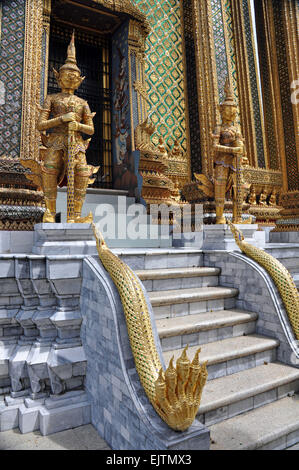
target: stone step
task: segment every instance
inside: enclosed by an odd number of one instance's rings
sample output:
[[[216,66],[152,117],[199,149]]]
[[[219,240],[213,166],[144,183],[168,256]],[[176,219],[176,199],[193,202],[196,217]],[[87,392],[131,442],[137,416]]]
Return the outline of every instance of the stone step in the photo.
[[[190,268],[178,268],[156,269],[140,270],[135,272],[142,282],[148,292],[160,290],[179,289],[190,288],[218,286],[220,269],[218,268],[198,267]]]
[[[265,251],[277,259],[292,273],[299,272],[299,243],[270,243],[265,245]]]
[[[254,408],[260,407],[266,404],[280,399],[299,390],[299,369],[291,367],[278,363],[269,363],[254,368],[239,372],[229,376],[219,378],[208,382],[204,389],[198,415],[198,419],[207,426],[209,426],[221,421],[246,412]]]
[[[8,377],[9,377],[9,360],[13,353],[16,347],[16,341],[12,343],[6,343],[0,342],[0,378],[4,379]]]
[[[256,313],[241,311],[243,310],[222,310],[224,311],[210,312],[181,317],[160,319],[156,321],[157,330],[160,338],[163,351],[174,349],[182,348],[189,344],[189,346],[200,345],[228,338],[233,337],[251,334],[255,332],[256,325],[255,323],[258,316]]]
[[[254,368],[267,362],[274,362],[276,359],[276,349],[279,344],[279,340],[264,337],[257,335],[251,335],[247,336],[241,336],[205,344],[201,346],[200,362],[208,361],[208,381],[217,378],[234,374],[243,370]],[[175,361],[182,355],[183,348],[166,351],[162,353],[167,367],[172,356],[174,356]],[[191,361],[199,346],[191,346],[188,350],[188,356]]]
[[[211,437],[211,445],[210,450],[281,450],[294,445],[299,442],[299,403],[297,397],[287,397],[266,405],[239,416],[234,417],[216,424],[210,427]]]
[[[269,236],[269,242],[272,243],[299,243],[299,233],[298,231],[294,232],[289,231],[285,232],[276,232],[270,231]]]
[[[174,290],[149,292],[149,297],[152,304],[155,315],[157,319],[162,318],[181,316],[197,314],[202,312],[222,310],[235,307],[235,298],[238,294],[238,289],[223,287],[200,287],[202,288],[182,289]]]
[[[296,445],[292,445],[292,446],[287,448],[286,450],[299,450],[299,444],[294,444]]]
[[[203,263],[203,255],[201,251],[197,249],[163,248],[141,249],[143,248],[113,248],[112,251],[134,270],[174,268],[197,267],[201,266]]]

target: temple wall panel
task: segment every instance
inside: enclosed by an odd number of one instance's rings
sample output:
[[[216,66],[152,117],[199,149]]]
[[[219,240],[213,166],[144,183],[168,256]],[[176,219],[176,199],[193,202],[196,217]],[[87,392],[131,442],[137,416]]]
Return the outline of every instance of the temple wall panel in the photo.
[[[201,138],[201,134],[199,124],[199,100],[197,90],[197,85],[194,74],[196,70],[196,49],[194,40],[193,19],[193,4],[192,0],[182,0],[183,21],[186,69],[186,84],[188,100],[188,113],[189,123],[190,145],[192,150],[190,153],[190,165],[193,172],[200,173],[202,172],[202,161]]]
[[[149,97],[149,113],[153,122],[158,127],[153,135],[153,142],[157,145],[161,134],[169,147],[173,146],[174,138],[177,138],[184,152],[188,152],[189,147],[186,114],[184,63],[182,33],[182,22],[180,0],[162,0],[156,3],[149,0],[133,0],[134,4],[146,15],[151,27],[151,31],[148,37],[146,45],[146,55],[147,63],[145,68]]]
[[[25,2],[22,0],[4,0],[2,3],[2,14],[0,44],[0,126],[1,130],[0,135],[0,156],[4,156],[16,158],[19,157],[20,151],[21,129],[23,81],[24,55],[25,23]]]
[[[130,82],[129,77],[130,71],[128,39],[129,31],[129,23],[127,20],[117,31],[114,35],[112,41],[112,81],[113,85],[112,102],[112,143],[113,159],[114,187],[117,189],[130,189],[134,192],[134,185],[130,179],[135,179],[134,159],[132,153],[132,123],[130,113]]]
[[[223,100],[225,79],[229,76],[236,100],[239,104],[241,124],[251,165],[262,168],[270,168],[268,161],[268,154],[262,111],[262,99],[258,76],[258,67],[253,30],[253,20],[249,0],[236,1],[232,0],[193,0],[191,5],[189,0],[182,0],[183,6],[184,24],[190,24],[190,10],[192,15],[193,29],[193,35],[195,42],[196,67],[198,86],[197,98],[199,109],[198,127],[202,127],[200,143],[201,147],[201,164],[192,160],[192,172],[202,169],[205,174],[211,175],[210,163],[204,160],[209,159],[210,151],[209,135],[219,118],[217,104]],[[194,131],[194,119],[191,113],[190,122],[190,135],[192,154],[197,145]],[[192,56],[191,42],[188,38],[188,30],[185,25],[184,31],[187,57]],[[188,85],[189,113],[193,111],[190,96],[194,104],[194,94],[190,85]],[[187,73],[191,74],[191,67],[187,64]],[[214,114],[209,108],[215,106]],[[206,112],[211,114],[210,118],[205,116]]]
[[[264,144],[264,125],[261,110],[261,97],[258,82],[257,57],[253,37],[253,30],[252,17],[250,9],[250,0],[242,0],[243,4],[244,31],[249,74],[250,93],[251,95],[254,124],[256,142],[257,162],[257,166],[261,168],[267,168],[267,159],[266,150]]]
[[[294,117],[292,107],[290,104],[290,84],[291,82],[290,71],[286,64],[286,59],[288,55],[287,44],[287,38],[285,35],[283,19],[283,2],[273,2],[274,25],[276,37],[276,45],[278,69],[280,88],[281,103],[283,118],[283,124],[285,139],[285,152],[287,164],[286,167],[287,171],[288,187],[290,191],[299,189],[299,181],[298,162],[296,148],[296,143],[294,123]]]

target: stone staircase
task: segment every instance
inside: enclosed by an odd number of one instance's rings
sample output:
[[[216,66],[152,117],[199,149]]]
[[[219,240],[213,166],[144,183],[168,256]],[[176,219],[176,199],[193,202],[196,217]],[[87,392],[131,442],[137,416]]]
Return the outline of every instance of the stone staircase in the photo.
[[[214,268],[202,267],[202,254],[193,250],[158,250],[154,252],[133,252],[120,255],[135,271],[145,286],[153,307],[166,365],[173,355],[177,360],[185,346],[189,344],[189,358],[193,357],[196,350],[201,347],[200,361],[208,361],[208,382],[204,390],[198,419],[211,430],[211,449],[280,449],[289,447],[299,442],[299,408],[295,393],[299,390],[299,369],[276,362],[276,351],[279,344],[279,340],[255,334],[257,314],[235,308],[235,301],[238,294],[237,289],[218,286],[218,279],[220,269]]]

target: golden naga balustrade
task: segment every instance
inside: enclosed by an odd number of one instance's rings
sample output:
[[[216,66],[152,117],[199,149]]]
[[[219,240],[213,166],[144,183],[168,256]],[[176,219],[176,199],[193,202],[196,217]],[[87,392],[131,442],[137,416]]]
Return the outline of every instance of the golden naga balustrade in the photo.
[[[284,304],[289,320],[294,332],[296,339],[299,340],[299,294],[294,281],[289,271],[275,258],[263,250],[251,245],[247,242],[244,241],[244,237],[241,231],[236,228],[229,220],[228,223],[238,245],[242,252],[255,261],[264,268],[265,268],[274,282],[279,292]]]
[[[99,257],[104,267],[110,275],[119,293],[124,311],[129,338],[137,372],[145,392],[152,405],[160,417],[173,429],[177,431],[185,431],[191,426],[197,414],[201,399],[203,389],[207,380],[207,363],[199,364],[199,349],[191,363],[186,354],[188,345],[184,350],[181,356],[177,361],[175,369],[172,358],[166,371],[164,372],[156,347],[147,303],[139,280],[132,270],[122,261],[110,251],[101,234],[93,223],[92,225],[97,245]]]

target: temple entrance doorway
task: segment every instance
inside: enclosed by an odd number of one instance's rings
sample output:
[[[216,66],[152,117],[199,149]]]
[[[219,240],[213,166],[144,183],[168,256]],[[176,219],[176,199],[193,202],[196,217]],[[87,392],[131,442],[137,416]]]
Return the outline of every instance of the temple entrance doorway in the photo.
[[[92,112],[96,112],[94,119],[95,133],[92,138],[90,145],[86,153],[87,163],[100,167],[93,187],[109,189],[113,187],[112,147],[111,124],[111,76],[110,52],[111,38],[109,34],[102,35],[88,26],[83,27],[79,24],[84,20],[87,26],[89,22],[89,16],[92,12],[86,10],[84,17],[80,16],[78,11],[78,24],[75,18],[62,18],[63,11],[59,10],[58,18],[54,0],[52,10],[50,31],[49,52],[48,81],[47,93],[52,94],[60,91],[53,72],[53,67],[58,71],[65,61],[67,48],[74,29],[78,65],[81,71],[81,75],[86,77],[79,89],[76,91],[76,95],[87,101]],[[58,7],[60,2],[56,2]]]

